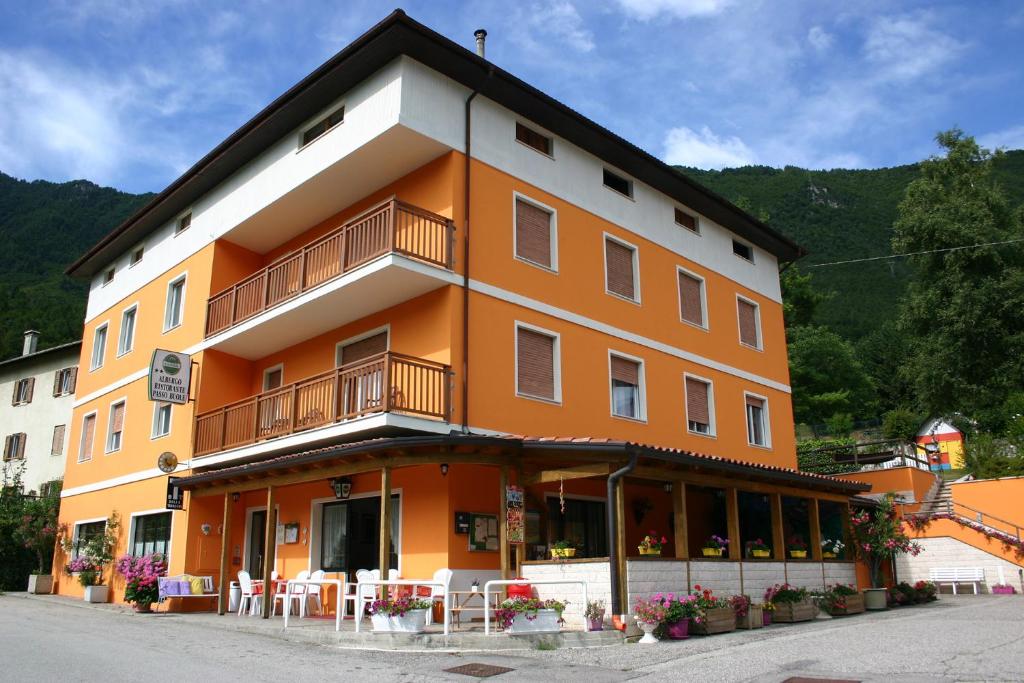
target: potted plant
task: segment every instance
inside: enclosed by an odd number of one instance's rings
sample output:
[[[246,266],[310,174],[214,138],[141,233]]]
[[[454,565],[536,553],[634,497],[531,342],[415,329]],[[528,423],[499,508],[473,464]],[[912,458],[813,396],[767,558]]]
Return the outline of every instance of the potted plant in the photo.
[[[850,519],[853,545],[858,556],[868,564],[872,588],[865,590],[865,605],[867,610],[878,610],[887,608],[886,592],[882,584],[882,565],[899,555],[908,553],[914,556],[920,553],[921,547],[910,539],[903,530],[901,521],[896,512],[893,494],[887,494],[879,500],[878,506],[873,514],[865,510],[853,514]]]
[[[475,593],[480,592],[480,586],[478,578],[474,578],[471,583],[470,590]]]
[[[52,487],[47,495],[34,498],[25,496],[20,520],[14,530],[14,538],[34,554],[36,559],[36,569],[29,577],[28,592],[34,594],[48,594],[52,592],[53,584],[52,568],[54,547],[58,534],[58,518],[60,499],[60,487]]]
[[[772,617],[775,607],[773,603],[769,601],[764,601],[759,606],[762,612],[762,623],[765,628],[772,623]]]
[[[119,515],[115,510],[106,521],[104,532],[89,539],[77,549],[77,554],[65,567],[65,572],[75,577],[84,588],[84,601],[92,603],[106,603],[109,596],[109,586],[104,584],[104,567],[113,560],[113,552],[118,539]],[[61,546],[66,554],[75,554],[75,541],[65,534],[61,540]]]
[[[925,601],[928,602],[937,600],[938,589],[936,584],[931,581],[921,580],[915,583],[914,587],[918,594],[925,596]],[[1009,592],[1015,592],[1012,586],[1006,586],[1011,589]]]
[[[729,544],[729,539],[721,537],[717,535],[713,535],[705,541],[702,551],[704,557],[721,557]]]
[[[808,547],[804,537],[798,534],[793,534],[787,542],[787,547],[790,559],[806,559]]]
[[[745,546],[746,552],[748,557],[752,557],[758,559],[765,559],[771,557],[771,548],[760,538],[746,542]]]
[[[641,644],[653,644],[658,642],[655,632],[664,621],[666,616],[666,609],[660,601],[648,600],[639,597],[635,603],[633,613],[635,621],[644,633],[639,642]]]
[[[370,615],[374,633],[409,633],[414,634],[423,633],[425,629],[427,613],[431,606],[431,601],[410,596],[402,596],[393,599],[389,598],[377,599],[371,603],[368,610]]]
[[[551,548],[550,551],[552,559],[563,559],[575,557],[576,549],[569,541],[563,540],[559,540],[554,543]]]
[[[991,593],[995,594],[1012,595],[1016,593],[1015,587],[1009,584],[994,584],[991,588]],[[935,592],[932,592],[929,597],[929,600],[936,600]],[[923,581],[918,583],[924,583]]]
[[[692,626],[693,632],[702,635],[709,635],[734,631],[736,627],[736,615],[728,599],[716,597],[711,589],[703,588],[695,583],[692,595],[697,608],[701,614],[694,618]]]
[[[767,589],[764,596],[764,600],[773,604],[774,608],[772,619],[776,622],[789,623],[812,620],[815,616],[814,605],[810,602],[806,588],[799,588],[785,583],[775,585]]]
[[[584,614],[587,624],[587,631],[602,631],[605,612],[605,606],[603,601],[599,600],[592,600],[587,602],[586,608]]]
[[[151,604],[160,601],[159,586],[159,577],[166,575],[167,567],[164,556],[158,552],[140,557],[134,557],[130,555],[124,555],[117,562],[115,566],[117,571],[125,580],[125,601],[134,604],[136,613],[151,613]]]
[[[643,539],[638,547],[639,554],[648,556],[652,555],[656,556],[660,556],[664,545],[667,541],[666,537],[658,535],[657,531],[651,530]]]
[[[668,638],[674,640],[683,640],[689,638],[689,627],[697,618],[703,616],[703,612],[698,605],[696,596],[689,594],[676,595],[675,593],[659,593],[652,596],[650,602],[661,605],[665,611],[664,618],[654,633],[660,638]]]
[[[736,627],[742,629],[754,629],[761,628],[766,625],[764,621],[763,612],[761,606],[753,603],[749,597],[745,595],[735,595],[728,599],[735,613],[736,621]]]
[[[515,597],[507,599],[501,603],[495,611],[495,618],[508,634],[513,635],[537,633],[550,633],[559,632],[564,621],[562,617],[566,603],[551,599],[545,600],[534,598]]]
[[[818,603],[822,610],[831,616],[840,616],[861,613],[865,611],[863,595],[856,590],[852,585],[838,584],[832,586],[828,586],[818,599]]]
[[[824,539],[821,541],[822,555],[822,559],[835,559],[840,556],[843,550],[847,546],[839,539]]]

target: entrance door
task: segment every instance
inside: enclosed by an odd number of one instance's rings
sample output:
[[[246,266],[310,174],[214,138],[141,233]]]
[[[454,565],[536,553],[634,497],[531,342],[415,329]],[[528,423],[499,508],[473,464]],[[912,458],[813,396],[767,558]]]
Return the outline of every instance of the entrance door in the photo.
[[[251,513],[248,546],[247,570],[253,578],[260,578],[263,573],[263,556],[265,547],[266,515],[266,510],[258,510]]]
[[[332,572],[345,572],[351,578],[358,569],[379,569],[380,509],[380,498],[375,496],[325,504],[323,508],[321,530],[321,552],[320,569]],[[392,495],[391,555],[389,561],[389,566],[396,569],[398,562],[397,546],[399,529],[399,495]]]

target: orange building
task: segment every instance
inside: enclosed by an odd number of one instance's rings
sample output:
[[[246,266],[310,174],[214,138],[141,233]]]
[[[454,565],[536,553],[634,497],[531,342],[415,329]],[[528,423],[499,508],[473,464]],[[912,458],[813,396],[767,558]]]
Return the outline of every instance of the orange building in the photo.
[[[823,558],[821,541],[841,539],[848,499],[865,485],[798,472],[778,271],[803,252],[788,239],[643,151],[398,11],[381,22],[259,113],[68,269],[91,284],[61,515],[76,542],[100,532],[113,509],[122,517],[119,552],[168,552],[171,573],[213,574],[221,591],[240,569],[258,575],[320,569],[349,577],[358,568],[396,568],[402,576],[428,577],[441,566],[454,569],[453,588],[508,573],[535,576],[566,569],[546,561],[550,544],[565,539],[609,578],[602,588],[616,609],[645,588],[631,579],[653,573],[630,557],[650,529],[667,536],[658,578],[679,588],[703,581],[726,591],[755,593],[778,580],[812,585],[854,578],[849,557]],[[155,348],[188,353],[193,363],[190,403],[176,406],[148,401],[147,369]],[[165,451],[179,461],[172,481],[187,493],[183,511],[165,511],[168,476],[155,465]],[[713,534],[731,539],[725,558],[704,559],[703,545]],[[754,559],[747,544],[759,538],[770,547],[770,558]],[[526,493],[507,526],[509,492]],[[65,578],[60,593],[80,590]]]

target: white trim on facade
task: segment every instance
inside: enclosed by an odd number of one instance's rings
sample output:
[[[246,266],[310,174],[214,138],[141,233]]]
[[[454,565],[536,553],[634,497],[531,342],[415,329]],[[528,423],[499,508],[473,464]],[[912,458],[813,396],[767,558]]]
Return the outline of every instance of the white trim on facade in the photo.
[[[187,284],[188,278],[188,270],[187,270],[168,280],[166,288],[164,316],[162,334],[165,334],[179,327],[184,323],[184,319],[186,307]],[[173,289],[179,282],[181,285],[181,295],[177,307],[177,311],[173,311],[171,307],[172,302],[171,297]],[[177,316],[177,321],[173,320]]]
[[[561,334],[520,320],[514,320],[514,362],[513,367],[514,375],[515,397],[538,401],[551,405],[562,405],[561,356]],[[554,398],[550,399],[520,392],[519,385],[518,358],[519,360],[518,332],[520,328],[532,331],[553,339],[552,353],[553,357]]]
[[[684,420],[688,434],[713,439],[717,438],[717,426],[714,396],[714,383],[712,379],[688,372],[684,372],[684,401],[683,405],[684,409]],[[688,401],[686,381],[687,377],[703,383],[707,385],[708,408],[709,422],[709,433],[702,433],[689,428]]]
[[[772,442],[769,401],[768,397],[748,391],[743,391],[743,408],[747,434],[747,442],[750,447],[759,448],[767,450],[772,450]],[[751,438],[750,422],[746,400],[748,396],[762,401],[761,418],[765,444],[760,444],[754,443]]]
[[[336,343],[335,348],[335,368],[341,367],[341,350],[346,346],[377,335],[381,333],[386,333],[386,350],[391,352],[391,325],[388,323],[347,338]]]
[[[676,267],[676,278],[677,304],[680,322],[705,332],[709,332],[709,316],[707,300],[707,283],[706,278],[693,271],[678,265]],[[686,276],[699,281],[700,285],[700,292],[702,321],[699,325],[682,317],[682,298],[678,280],[680,272]]]
[[[641,296],[639,252],[638,246],[608,232],[603,232],[601,247],[604,271],[604,285],[605,293],[617,299],[638,305],[642,305]],[[634,298],[625,297],[609,290],[608,285],[608,270],[606,241],[612,241],[631,250],[632,256]]]
[[[558,263],[558,242],[557,209],[517,191],[513,191],[513,219],[512,223],[513,243],[513,259],[552,274],[558,274],[559,270]],[[517,228],[518,222],[518,200],[547,212],[550,216],[549,229],[549,256],[551,263],[549,267],[518,255],[518,232]]]
[[[739,342],[742,347],[758,351],[764,351],[764,344],[760,308],[760,304],[754,300],[737,293],[736,296],[737,301],[736,310],[736,314],[738,337]],[[745,343],[742,339],[740,325],[739,302],[744,302],[754,307],[755,330],[757,338],[757,344],[756,346]]]
[[[171,510],[164,508],[157,508],[148,510],[134,512],[130,513],[129,526],[129,531],[127,537],[126,554],[131,554],[132,547],[134,544],[134,537],[136,529],[136,518],[141,517],[166,513],[171,515],[169,534],[165,556],[165,562],[169,567],[172,555],[172,549],[174,534],[174,528],[176,517]]]
[[[637,422],[647,423],[646,383],[645,374],[645,362],[643,358],[609,348],[607,353],[608,359],[608,380],[611,417]],[[612,384],[611,361],[613,357],[638,363],[638,379],[637,416],[620,415],[615,412],[614,399],[614,389]]]
[[[125,432],[127,425],[127,396],[121,396],[108,403],[108,417],[104,442],[104,454],[107,455],[121,451],[124,441]],[[121,428],[119,432],[118,444],[116,448],[112,447],[111,440],[113,433],[113,428],[114,408],[120,404],[124,405],[124,411]]]
[[[116,357],[120,358],[134,351],[136,332],[138,322],[139,302],[136,301],[122,310],[118,338],[117,352]],[[126,317],[129,313],[133,313],[131,328],[131,339],[126,341],[126,330],[125,323]]]

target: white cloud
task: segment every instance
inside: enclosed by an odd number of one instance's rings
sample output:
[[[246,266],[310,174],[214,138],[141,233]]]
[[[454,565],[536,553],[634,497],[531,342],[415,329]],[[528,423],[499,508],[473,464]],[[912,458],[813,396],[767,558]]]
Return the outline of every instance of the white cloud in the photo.
[[[826,51],[834,44],[834,37],[820,26],[812,26],[809,30],[807,36],[808,41],[817,51],[822,52]]]
[[[583,19],[573,4],[565,0],[561,0],[545,5],[533,5],[530,22],[534,28],[553,36],[579,52],[591,52],[595,46],[593,35],[584,25]]]
[[[1018,125],[998,131],[996,131],[982,135],[977,138],[978,143],[982,146],[991,149],[999,148],[1012,149],[1024,149],[1024,125]]]
[[[864,56],[874,69],[877,79],[888,81],[911,81],[935,72],[943,65],[960,55],[966,47],[963,43],[929,26],[930,18],[926,14],[913,17],[878,17],[871,26],[864,44]]]
[[[708,126],[703,126],[699,132],[684,126],[670,129],[664,139],[664,157],[667,164],[690,166],[706,169],[717,169],[755,164],[756,158],[754,152],[737,136],[719,137]]]
[[[703,17],[716,15],[735,3],[735,0],[617,0],[619,6],[625,13],[634,18],[643,21],[647,21],[663,13],[671,15],[679,19],[685,19],[693,17]]]

